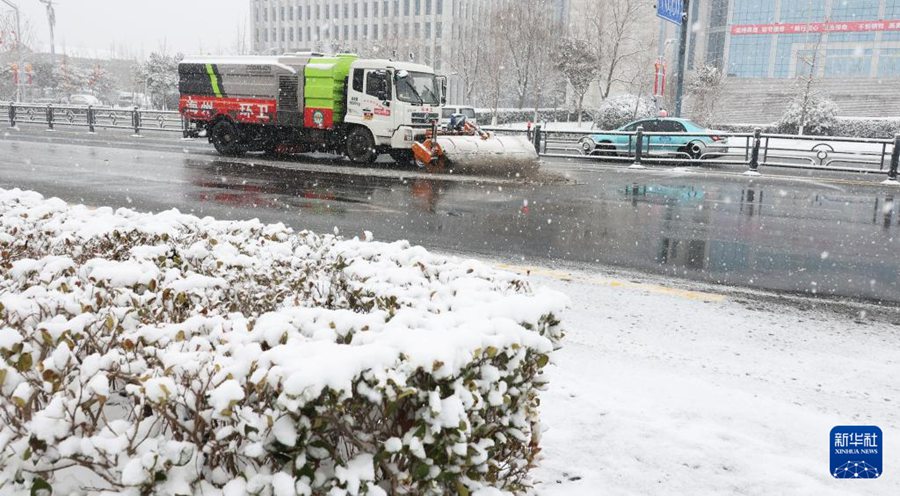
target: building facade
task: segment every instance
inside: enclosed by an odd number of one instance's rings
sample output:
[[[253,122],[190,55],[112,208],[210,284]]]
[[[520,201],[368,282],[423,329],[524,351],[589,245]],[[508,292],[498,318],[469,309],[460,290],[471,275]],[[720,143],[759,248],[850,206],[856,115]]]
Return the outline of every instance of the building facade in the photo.
[[[719,66],[731,77],[785,79],[813,74],[823,78],[900,78],[900,0],[711,0],[704,2],[697,2],[699,18],[707,18],[706,40],[700,40],[702,50],[694,50],[695,64],[698,56],[708,64]]]
[[[388,52],[383,55],[399,58],[415,58],[421,62],[437,66],[442,60],[442,47],[453,31],[459,28],[458,5],[450,0],[251,0],[252,36],[254,51],[258,53],[281,53],[291,51],[316,51],[333,52],[348,51],[371,52]]]
[[[691,22],[694,27],[689,37],[688,72],[702,65],[717,66],[727,75],[725,89],[717,117],[723,121],[761,123],[778,121],[788,102],[798,93],[798,79],[813,77],[817,91],[823,93],[838,104],[840,115],[860,117],[895,117],[900,115],[900,104],[893,95],[900,86],[900,0],[691,0]],[[674,73],[678,34],[678,29],[672,24],[660,21],[659,52],[668,62],[670,74]]]
[[[433,67],[440,73],[449,75],[450,103],[462,103],[461,91],[454,79],[453,61],[458,50],[468,50],[472,47],[467,43],[480,22],[500,3],[514,0],[250,0],[252,27],[251,36],[254,53],[281,53],[293,51],[317,51],[329,53],[348,52],[358,53],[364,56],[416,61]],[[569,0],[554,0],[554,11],[550,13],[564,19],[568,14]]]

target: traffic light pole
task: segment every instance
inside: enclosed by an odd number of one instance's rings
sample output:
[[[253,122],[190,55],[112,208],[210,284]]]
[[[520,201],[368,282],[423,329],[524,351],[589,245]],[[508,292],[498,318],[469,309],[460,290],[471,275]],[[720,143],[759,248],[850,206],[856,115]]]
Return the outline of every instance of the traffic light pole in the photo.
[[[24,64],[21,37],[22,39],[20,12],[18,6],[10,0],[0,0],[14,11],[16,18],[16,41],[18,62],[16,70],[17,89],[16,100],[17,102],[21,102],[24,95],[24,81],[22,77],[22,73],[24,69]]]
[[[683,0],[682,21],[680,32],[680,40],[677,67],[677,82],[675,100],[675,117],[682,117],[682,110],[684,94],[686,63],[686,58],[688,38],[688,33],[691,27],[689,23],[690,14],[690,0]]]

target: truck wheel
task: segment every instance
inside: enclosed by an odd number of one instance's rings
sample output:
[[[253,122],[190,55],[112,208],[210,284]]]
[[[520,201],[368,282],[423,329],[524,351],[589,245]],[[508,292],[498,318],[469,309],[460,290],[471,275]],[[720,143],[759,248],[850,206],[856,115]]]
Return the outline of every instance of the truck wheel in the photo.
[[[368,129],[361,127],[354,127],[347,136],[346,141],[346,148],[345,152],[347,156],[353,163],[360,164],[369,164],[374,163],[378,155],[375,150],[374,138],[372,134]]]
[[[215,148],[221,155],[228,156],[238,156],[244,153],[244,149],[241,143],[239,131],[235,125],[229,121],[225,120],[221,120],[214,125],[210,132],[210,139]]]
[[[393,150],[389,152],[394,161],[401,165],[412,165],[414,157],[411,150]]]

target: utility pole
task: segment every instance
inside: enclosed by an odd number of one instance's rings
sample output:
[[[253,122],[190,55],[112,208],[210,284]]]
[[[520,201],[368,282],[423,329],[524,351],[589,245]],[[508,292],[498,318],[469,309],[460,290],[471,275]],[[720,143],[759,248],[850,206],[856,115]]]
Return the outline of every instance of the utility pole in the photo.
[[[16,42],[18,63],[16,73],[17,85],[16,98],[17,102],[21,102],[24,95],[24,77],[23,79],[24,64],[22,46],[21,17],[18,6],[10,0],[0,0],[14,11],[16,18]]]
[[[56,53],[55,50],[55,29],[56,19],[55,10],[53,2],[55,0],[38,0],[42,3],[46,5],[47,17],[48,19],[50,38],[51,66],[55,66]]]
[[[690,0],[683,0],[682,18],[682,22],[680,30],[680,41],[677,68],[677,80],[675,100],[675,117],[682,118],[682,111],[685,81],[686,58],[688,39],[688,33],[691,27],[689,22],[690,20]]]

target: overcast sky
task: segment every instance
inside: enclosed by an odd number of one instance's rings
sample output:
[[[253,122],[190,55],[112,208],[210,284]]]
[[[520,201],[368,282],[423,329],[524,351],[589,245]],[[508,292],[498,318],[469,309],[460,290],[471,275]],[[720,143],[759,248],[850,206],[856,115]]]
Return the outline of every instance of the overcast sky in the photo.
[[[139,56],[159,49],[165,43],[169,52],[206,53],[222,52],[233,49],[239,36],[240,28],[248,21],[249,0],[56,0],[57,23],[56,32],[57,51],[87,56],[108,54],[114,49],[120,55],[130,53]],[[44,6],[37,0],[13,0],[21,9],[30,22],[32,31],[43,50],[49,50],[49,33]]]

